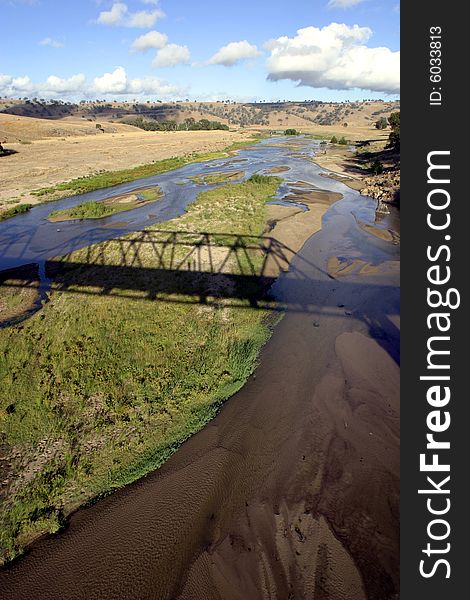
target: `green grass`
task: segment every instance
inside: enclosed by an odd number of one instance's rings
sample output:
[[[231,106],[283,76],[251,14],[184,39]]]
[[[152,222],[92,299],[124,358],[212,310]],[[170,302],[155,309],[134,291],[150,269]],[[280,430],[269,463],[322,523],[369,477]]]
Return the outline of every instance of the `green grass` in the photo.
[[[273,316],[268,310],[231,306],[229,302],[219,301],[213,305],[190,304],[192,298],[180,295],[177,302],[146,299],[129,290],[110,295],[87,295],[79,291],[86,291],[87,279],[79,268],[72,268],[63,281],[77,291],[73,294],[56,290],[42,310],[20,325],[0,330],[0,436],[2,451],[10,463],[10,471],[3,475],[11,485],[0,509],[0,554],[6,562],[21,553],[25,545],[39,534],[60,530],[71,511],[98,496],[132,481],[161,465],[186,439],[212,419],[223,402],[240,388],[256,366],[259,352],[269,336]],[[224,243],[224,234],[258,235],[264,230],[266,219],[266,202],[275,192],[281,180],[275,177],[228,185],[202,193],[183,216],[153,228],[171,231],[215,231],[221,234],[216,243]],[[120,246],[117,242],[107,242],[105,265],[121,260]],[[89,252],[99,254],[105,245],[99,244],[89,249],[80,250],[65,258],[65,264],[84,259]],[[152,267],[151,256],[142,251],[140,267]],[[231,271],[236,272],[241,266],[233,259]],[[179,246],[176,250],[182,258],[187,249]],[[253,261],[261,262],[261,257],[253,251]],[[128,236],[130,244],[138,234]],[[166,235],[155,231],[148,235]]]
[[[9,208],[2,211],[0,211],[0,221],[2,221],[20,214],[23,214],[27,212],[32,208],[32,204],[23,203],[13,207]]]
[[[71,208],[58,211],[51,212],[48,218],[51,220],[56,221],[82,219],[97,219],[105,217],[120,211],[129,209],[129,207],[124,205],[120,206],[116,205],[107,205],[102,202],[94,201],[88,201]]]
[[[158,187],[140,190],[130,195],[130,200],[126,202],[121,202],[122,196],[108,199],[104,201],[89,201],[81,203],[73,207],[49,213],[48,219],[54,222],[62,221],[88,219],[99,219],[113,214],[130,210],[151,202],[155,201],[161,197],[161,191]]]
[[[233,143],[222,151],[199,154],[195,153],[180,157],[175,157],[132,168],[116,171],[104,171],[89,176],[77,178],[54,186],[32,191],[31,194],[41,198],[45,201],[55,200],[62,197],[76,195],[90,192],[100,189],[114,186],[139,179],[156,175],[180,168],[188,164],[207,161],[225,157],[229,154],[261,141],[261,136],[254,136],[249,140]]]

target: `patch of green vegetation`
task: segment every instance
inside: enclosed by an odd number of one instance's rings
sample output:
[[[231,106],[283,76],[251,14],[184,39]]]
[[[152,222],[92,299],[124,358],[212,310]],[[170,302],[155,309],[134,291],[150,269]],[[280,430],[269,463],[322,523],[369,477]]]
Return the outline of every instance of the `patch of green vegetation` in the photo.
[[[369,169],[372,174],[377,175],[383,173],[384,169],[384,167],[383,163],[379,160],[375,160],[370,164]]]
[[[293,128],[289,128],[285,130],[285,135],[288,136],[295,136],[300,135],[300,132]]]
[[[121,210],[128,210],[128,206],[107,205],[102,202],[94,201],[88,201],[73,207],[58,211],[51,212],[48,219],[54,221],[70,220],[89,219],[97,219],[105,217],[120,211]]]
[[[238,307],[220,299],[212,304],[196,304],[193,297],[180,294],[177,299],[161,293],[155,301],[134,292],[133,284],[112,294],[86,294],[89,268],[73,266],[90,256],[105,256],[104,265],[122,264],[122,242],[112,241],[80,250],[64,258],[63,288],[57,287],[42,310],[20,325],[0,330],[0,436],[3,451],[11,466],[5,476],[11,483],[0,510],[0,554],[7,562],[22,552],[24,545],[43,532],[55,532],[63,526],[66,516],[80,505],[140,477],[161,465],[184,441],[214,417],[223,402],[240,388],[256,366],[259,351],[270,335],[270,324],[274,323],[271,311],[251,307],[248,300]],[[228,234],[260,235],[266,226],[266,201],[275,194],[281,178],[256,176],[249,181],[224,186],[201,193],[183,216],[150,229],[145,235],[169,237],[165,231],[177,231],[191,239],[191,232],[218,231],[214,252],[222,260],[226,249],[216,246],[234,239]],[[151,242],[139,254],[139,266],[144,272],[156,264]],[[125,237],[133,249],[125,264],[132,267],[139,233]],[[113,289],[113,280],[106,281],[102,263],[97,263],[104,288]],[[177,244],[174,260],[183,260],[189,248]],[[247,249],[256,265],[263,260],[260,251]],[[231,271],[237,274],[243,265],[232,258]],[[155,285],[155,277],[149,273],[149,285]],[[166,275],[160,270],[160,281]]]
[[[344,136],[339,139],[338,139],[334,134],[330,140],[330,142],[333,144],[346,145],[349,143],[347,139]]]
[[[52,212],[49,214],[48,219],[54,222],[59,221],[90,219],[98,219],[106,217],[116,213],[127,211],[157,200],[161,195],[161,190],[158,187],[139,190],[129,195],[129,199],[125,201],[122,196],[108,199],[104,201],[87,201],[70,208]]]
[[[269,184],[270,180],[272,180],[272,178],[273,177],[264,175],[258,174],[254,174],[249,178],[248,182],[254,184]],[[279,178],[276,178],[280,181],[283,181]]]
[[[217,121],[211,121],[207,119],[202,119],[198,121],[191,117],[178,124],[176,121],[159,121],[155,119],[143,119],[142,116],[134,119],[123,121],[127,124],[149,131],[188,131],[211,130],[229,130],[229,126]]]
[[[269,137],[267,134],[260,133],[253,135],[250,139],[242,141],[234,142],[223,151],[231,154],[232,153],[238,150],[244,149],[255,144],[259,143],[260,141]]]
[[[82,194],[100,189],[114,186],[139,179],[156,175],[180,168],[188,164],[208,161],[225,157],[229,154],[257,143],[263,138],[260,136],[253,136],[250,140],[235,142],[222,151],[203,153],[192,153],[185,156],[166,159],[132,168],[116,171],[104,171],[90,176],[82,177],[50,187],[33,191],[30,193],[46,201],[56,200],[62,197]]]
[[[23,203],[16,206],[0,211],[0,221],[2,221],[20,214],[23,214],[27,212],[32,208],[32,204]]]
[[[151,202],[155,201],[160,198],[161,198],[162,194],[160,187],[154,187],[135,191],[139,199],[145,202]]]

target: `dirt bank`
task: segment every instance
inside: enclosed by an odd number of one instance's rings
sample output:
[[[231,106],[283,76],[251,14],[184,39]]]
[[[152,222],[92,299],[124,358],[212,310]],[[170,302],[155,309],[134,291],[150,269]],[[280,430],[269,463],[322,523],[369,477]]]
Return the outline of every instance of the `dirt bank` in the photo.
[[[353,152],[350,148],[330,145],[320,150],[315,156],[314,162],[328,171],[327,176],[340,181],[364,195],[372,197],[381,202],[399,204],[400,178],[400,170],[399,155],[385,149],[386,141],[376,141],[366,144],[365,149],[359,142],[357,151]],[[383,172],[372,175],[370,166],[376,161],[382,166]]]

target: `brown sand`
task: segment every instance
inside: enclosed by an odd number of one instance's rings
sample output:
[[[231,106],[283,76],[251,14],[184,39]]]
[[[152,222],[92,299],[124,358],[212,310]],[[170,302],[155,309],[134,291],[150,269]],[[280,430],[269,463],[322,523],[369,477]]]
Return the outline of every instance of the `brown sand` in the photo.
[[[276,174],[286,172],[290,170],[290,168],[285,166],[275,166],[266,171],[267,174]]]

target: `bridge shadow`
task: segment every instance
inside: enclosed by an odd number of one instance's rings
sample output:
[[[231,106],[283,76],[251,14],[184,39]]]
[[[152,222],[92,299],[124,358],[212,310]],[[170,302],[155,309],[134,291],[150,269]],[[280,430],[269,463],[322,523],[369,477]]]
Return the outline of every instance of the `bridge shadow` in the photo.
[[[255,308],[262,299],[269,303],[266,293],[281,271],[287,270],[289,264],[296,253],[285,245],[269,236],[247,236],[223,233],[157,230],[147,230],[116,238],[75,251],[63,257],[44,261],[39,265],[29,265],[0,272],[0,286],[4,288],[47,290],[73,293],[127,297],[155,300],[208,303],[223,299]]]
[[[219,233],[148,230],[117,238],[78,250],[64,257],[48,260],[38,265],[29,265],[0,273],[0,289],[17,295],[23,290],[36,293],[33,304],[26,305],[22,313],[3,316],[0,326],[8,326],[34,314],[48,298],[51,291],[74,294],[127,298],[144,301],[176,302],[185,304],[224,305],[246,308],[308,313],[314,315],[357,318],[363,321],[376,339],[381,339],[389,354],[395,354],[400,334],[384,314],[397,314],[396,294],[389,294],[394,286],[368,280],[360,281],[334,280],[323,270],[274,238],[267,236],[247,236]],[[359,298],[352,313],[343,310],[331,288],[341,288],[345,302]],[[282,293],[274,297],[270,289],[282,271],[286,271],[289,266],[289,271],[283,279]],[[366,297],[375,299],[367,302]]]

